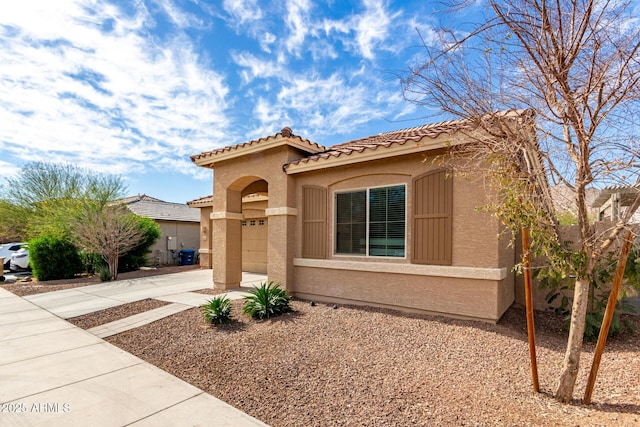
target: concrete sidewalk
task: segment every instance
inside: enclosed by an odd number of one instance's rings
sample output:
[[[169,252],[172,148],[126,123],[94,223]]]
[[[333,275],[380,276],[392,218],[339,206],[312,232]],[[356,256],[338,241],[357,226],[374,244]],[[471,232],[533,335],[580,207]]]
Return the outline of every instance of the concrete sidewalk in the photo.
[[[62,318],[66,319],[148,298],[153,298],[173,302],[183,302],[181,301],[174,301],[168,298],[193,291],[212,287],[212,270],[192,270],[186,272],[111,282],[52,292],[37,294],[23,297],[27,300]],[[242,286],[250,286],[265,280],[265,276],[259,274],[243,273]],[[208,297],[204,294],[202,302]]]
[[[193,386],[71,324],[56,315],[70,317],[150,297],[181,298],[180,294],[210,286],[211,270],[190,272],[97,285],[51,293],[22,298],[0,288],[0,425],[12,426],[126,426],[174,426],[178,425],[221,426],[263,426],[267,425]],[[49,307],[51,312],[42,308]]]

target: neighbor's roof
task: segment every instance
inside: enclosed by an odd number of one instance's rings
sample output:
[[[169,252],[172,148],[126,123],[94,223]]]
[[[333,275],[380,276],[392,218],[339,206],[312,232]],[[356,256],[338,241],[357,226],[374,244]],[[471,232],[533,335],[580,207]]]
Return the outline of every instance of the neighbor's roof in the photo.
[[[212,167],[213,163],[217,161],[226,160],[259,151],[284,145],[292,146],[308,153],[314,153],[324,151],[325,147],[309,140],[293,134],[290,128],[286,127],[279,132],[273,135],[243,143],[200,153],[190,157],[192,161],[199,166],[208,167]]]
[[[120,199],[117,200],[117,202],[128,204],[134,202],[142,201],[146,201],[163,202],[162,200],[149,196],[145,194],[139,194],[137,195],[131,196]]]
[[[134,197],[132,202],[125,203],[128,208],[137,215],[150,218],[156,220],[189,222],[200,222],[200,213],[199,209],[191,207],[185,204],[166,202],[154,198],[144,199],[146,198],[137,199]],[[131,198],[121,199],[126,200]]]

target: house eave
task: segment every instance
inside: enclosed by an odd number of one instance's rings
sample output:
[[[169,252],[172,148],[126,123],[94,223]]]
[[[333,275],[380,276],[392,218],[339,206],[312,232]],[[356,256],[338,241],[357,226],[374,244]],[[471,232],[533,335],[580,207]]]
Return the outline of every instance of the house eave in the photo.
[[[408,141],[403,144],[393,144],[388,147],[380,146],[358,152],[346,153],[326,158],[320,158],[306,161],[302,160],[297,163],[285,165],[285,172],[290,175],[341,166],[344,166],[368,161],[385,159],[409,154],[413,154],[447,148],[453,146],[469,142],[468,140],[461,138],[449,135],[440,137],[434,139],[429,137],[424,137],[418,141]]]
[[[198,166],[213,169],[216,163],[248,155],[283,146],[289,146],[310,154],[314,154],[323,151],[324,147],[318,145],[302,139],[299,137],[284,137],[277,135],[276,137],[268,138],[252,142],[224,148],[222,150],[209,153],[202,153],[191,157],[192,162]]]

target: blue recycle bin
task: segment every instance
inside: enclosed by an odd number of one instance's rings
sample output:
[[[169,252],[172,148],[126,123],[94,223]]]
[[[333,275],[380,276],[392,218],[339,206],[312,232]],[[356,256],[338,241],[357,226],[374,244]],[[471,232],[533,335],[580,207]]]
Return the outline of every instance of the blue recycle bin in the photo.
[[[182,265],[192,265],[194,264],[195,254],[195,250],[190,250],[184,249],[186,250],[181,250],[179,253],[179,264]]]

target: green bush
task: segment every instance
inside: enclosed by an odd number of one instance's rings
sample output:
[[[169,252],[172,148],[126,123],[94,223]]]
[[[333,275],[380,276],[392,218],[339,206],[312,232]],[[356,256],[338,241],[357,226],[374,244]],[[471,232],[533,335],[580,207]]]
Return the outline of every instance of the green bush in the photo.
[[[99,271],[103,267],[107,267],[106,264],[100,255],[95,253],[90,253],[85,251],[81,251],[80,255],[86,272],[90,275],[92,275]]]
[[[101,282],[111,281],[112,277],[111,272],[108,266],[104,265],[98,267],[98,274]]]
[[[49,236],[44,236],[30,240],[28,244],[29,248],[30,263],[34,277],[41,281],[61,279],[69,279],[84,271],[83,263],[77,248],[67,239]]]
[[[220,324],[229,323],[231,320],[231,311],[232,307],[231,302],[226,295],[220,295],[210,300],[206,303],[200,306],[201,312],[206,322],[213,324]]]
[[[292,310],[290,303],[291,298],[286,291],[280,288],[281,284],[271,281],[268,283],[264,282],[258,287],[248,292],[252,295],[244,297],[243,313],[248,314],[254,318],[263,319],[282,314]]]
[[[592,308],[586,313],[584,337],[585,341],[596,341],[599,335],[606,308],[608,302],[609,292],[601,292],[611,286],[617,265],[617,252],[612,252],[601,258],[592,275],[590,283],[593,292],[590,296]],[[608,333],[608,337],[613,337],[621,333],[628,334],[635,333],[634,323],[623,317],[628,314],[636,314],[635,307],[628,303],[624,299],[631,296],[637,295],[637,291],[640,287],[640,248],[632,247],[627,260],[624,277]],[[545,298],[550,307],[556,314],[564,316],[567,330],[570,324],[572,299],[570,291],[576,279],[569,274],[554,275],[539,269],[536,276],[541,288],[550,288]]]
[[[161,230],[157,223],[152,219],[144,217],[136,216],[139,226],[144,232],[144,237],[138,245],[119,258],[118,265],[119,272],[123,272],[136,270],[142,266],[147,265],[148,261],[148,256],[150,252],[149,248],[157,241],[161,234]]]

